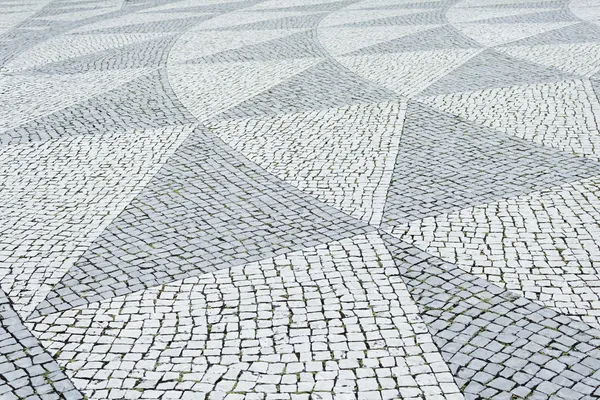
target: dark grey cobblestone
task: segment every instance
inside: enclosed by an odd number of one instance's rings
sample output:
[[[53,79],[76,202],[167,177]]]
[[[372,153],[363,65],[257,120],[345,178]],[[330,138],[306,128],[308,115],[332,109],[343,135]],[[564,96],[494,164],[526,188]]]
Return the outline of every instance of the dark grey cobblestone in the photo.
[[[508,136],[440,112],[418,102],[409,102],[399,150],[384,212],[383,223],[387,226],[395,226],[412,221],[465,208],[474,205],[487,203],[500,199],[533,192],[551,186],[580,180],[586,177],[600,174],[600,163],[576,157],[560,151]]]

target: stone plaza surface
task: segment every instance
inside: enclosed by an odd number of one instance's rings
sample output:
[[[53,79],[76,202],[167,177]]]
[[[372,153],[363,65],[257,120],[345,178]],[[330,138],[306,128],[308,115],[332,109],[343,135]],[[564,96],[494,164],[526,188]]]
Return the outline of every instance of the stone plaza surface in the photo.
[[[0,0],[0,399],[599,399],[600,395],[600,0]]]

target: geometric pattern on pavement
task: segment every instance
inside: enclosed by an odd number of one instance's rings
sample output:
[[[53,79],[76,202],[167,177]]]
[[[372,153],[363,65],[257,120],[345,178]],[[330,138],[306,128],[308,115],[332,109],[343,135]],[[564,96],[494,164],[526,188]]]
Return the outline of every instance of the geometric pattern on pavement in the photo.
[[[0,3],[0,236],[0,399],[368,399],[583,399],[600,398],[600,6],[589,0],[37,0]]]

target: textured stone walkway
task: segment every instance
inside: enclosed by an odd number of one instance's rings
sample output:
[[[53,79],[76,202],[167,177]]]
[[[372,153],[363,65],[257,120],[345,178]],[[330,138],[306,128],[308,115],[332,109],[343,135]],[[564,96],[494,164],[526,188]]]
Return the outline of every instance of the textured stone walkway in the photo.
[[[325,399],[600,399],[600,0],[0,0],[0,399]]]

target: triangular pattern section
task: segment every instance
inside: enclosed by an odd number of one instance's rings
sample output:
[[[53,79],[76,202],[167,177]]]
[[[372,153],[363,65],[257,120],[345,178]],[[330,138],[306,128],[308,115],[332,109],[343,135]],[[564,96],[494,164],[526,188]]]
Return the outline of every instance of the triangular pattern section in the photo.
[[[491,49],[487,49],[468,60],[462,65],[427,88],[420,96],[432,96],[444,94],[513,86],[518,85],[551,82],[572,78],[572,75],[560,71],[513,58]]]
[[[421,25],[442,24],[446,22],[444,18],[442,10],[436,10],[419,13],[413,13],[406,15],[391,17],[387,17],[371,20],[341,25],[341,27],[352,27],[375,26],[400,25]]]
[[[458,33],[455,29],[448,25],[443,26],[416,33],[411,35],[404,36],[400,38],[371,46],[362,48],[354,52],[345,54],[347,56],[355,56],[372,54],[391,53],[395,53],[411,51],[430,51],[442,49],[472,49],[481,47],[478,43]]]
[[[203,1],[202,4],[198,4],[198,2],[186,0],[187,1],[178,1],[167,2],[166,4],[162,1],[157,3],[156,6],[142,11],[143,14],[164,13],[174,13],[178,14],[184,12],[195,12],[218,13],[226,13],[252,6],[257,3],[257,0],[236,0],[232,1],[224,0],[219,0]]]
[[[35,17],[41,19],[49,22],[56,23],[72,23],[96,17],[101,17],[105,15],[108,15],[118,10],[114,7],[107,7],[103,8],[95,8],[75,13],[73,12],[51,15],[40,15]]]
[[[33,48],[31,52],[25,52],[4,66],[10,70],[14,71],[39,68],[42,66],[50,64],[69,64],[79,59],[91,56],[95,53],[101,53],[112,50],[125,51],[129,46],[138,47],[147,46],[154,41],[159,41],[166,35],[153,33],[139,34],[132,34],[72,35],[59,37],[55,40],[44,42],[39,46]]]
[[[510,8],[504,8],[491,6],[489,7],[476,7],[470,8],[466,12],[464,8],[456,7],[452,7],[447,11],[446,16],[448,20],[451,24],[471,22],[480,22],[486,20],[508,17],[515,16],[523,16],[529,14],[536,14],[542,11],[549,11],[553,8],[540,10],[538,9],[529,9],[520,7]]]
[[[54,16],[64,14],[73,13],[84,14],[85,16],[85,11],[98,11],[98,7],[91,6],[89,7],[85,7],[63,8],[50,8],[48,7],[43,9],[43,10],[36,14],[36,17],[44,18],[48,16]]]
[[[383,10],[410,9],[432,9],[448,7],[455,0],[431,0],[415,1],[411,0],[404,2],[400,2],[389,0],[390,1],[376,2],[371,1],[367,2],[359,2],[348,8],[366,10],[372,9]]]
[[[441,49],[439,50],[396,53],[387,53],[350,57],[342,56],[337,59],[340,63],[357,74],[403,96],[412,96],[417,94],[439,79],[443,77],[479,53],[480,49]]]
[[[51,139],[67,136],[101,134],[110,131],[160,128],[159,127],[192,123],[196,120],[182,105],[169,87],[164,85],[166,78],[166,72],[163,68],[128,83],[126,86],[120,87],[87,100],[78,104],[61,110],[2,133],[2,140],[8,140],[12,143],[24,141],[35,141]],[[129,117],[135,109],[135,118]]]
[[[184,17],[176,19],[170,19],[162,21],[149,22],[145,23],[135,23],[91,30],[86,30],[80,34],[84,34],[123,33],[170,33],[183,32],[195,25],[203,21],[208,20],[213,17],[211,14],[199,14],[201,15]]]
[[[332,12],[341,9],[354,2],[353,0],[344,0],[340,1],[330,1],[321,3],[301,5],[292,6],[286,7],[266,8],[262,8],[265,4],[261,4],[260,12],[267,12],[271,11],[275,12],[288,12],[286,11],[295,12]]]
[[[244,1],[222,2],[211,4],[195,5],[183,7],[177,7],[173,6],[172,8],[158,10],[154,9],[144,11],[144,13],[171,13],[175,14],[192,12],[205,13],[223,13],[232,12],[238,9],[242,9],[249,6],[256,4],[257,0],[242,0]]]
[[[304,15],[290,16],[262,21],[252,23],[229,26],[218,28],[209,28],[217,31],[224,30],[233,30],[237,31],[254,30],[277,29],[308,29],[316,27],[325,14],[308,14]]]
[[[480,277],[574,318],[583,320],[596,328],[600,328],[597,299],[598,293],[596,282],[598,275],[592,270],[575,266],[594,264],[598,258],[600,247],[594,238],[600,213],[596,205],[599,201],[598,190],[600,180],[598,174],[592,178],[555,186],[536,192],[463,209],[412,222],[403,227],[395,227],[392,232],[398,238],[448,262],[456,264],[466,272]],[[548,290],[546,284],[549,280],[557,290]],[[482,236],[472,232],[486,232]]]
[[[176,94],[187,109],[195,116],[201,120],[209,119],[242,102],[270,88],[319,63],[323,59],[317,58],[281,60],[265,62],[227,63],[173,65],[168,68],[170,82]]]
[[[167,9],[156,9],[152,8],[147,10],[142,10],[140,14],[156,15],[173,14],[174,18],[177,14],[196,13],[219,13],[225,11],[235,11],[234,3],[223,3],[225,4],[203,5],[192,6],[186,5],[182,5],[179,7],[175,7]]]
[[[0,83],[3,93],[1,106],[11,109],[11,113],[6,115],[0,122],[0,133],[42,116],[52,113],[124,84],[141,76],[148,74],[151,70],[147,68],[137,68],[108,71],[92,71],[80,74],[62,75],[28,76],[13,75],[4,77]]]
[[[387,226],[400,226],[409,222],[480,204],[533,192],[563,183],[576,181],[589,176],[600,175],[600,163],[573,156],[558,150],[538,145],[528,141],[504,135],[491,128],[477,125],[411,100],[407,109],[403,132],[383,216],[383,223]]]
[[[596,42],[590,43],[571,43],[547,45],[527,46],[514,46],[497,48],[498,51],[514,58],[524,60],[530,63],[535,63],[546,67],[553,68],[572,74],[583,77],[590,77],[600,70],[600,43]]]
[[[448,0],[425,0],[421,1],[409,0],[371,0],[367,2],[363,1],[355,3],[348,7],[349,10],[370,10],[372,9],[385,10],[389,8],[429,8],[439,8],[448,4]]]
[[[477,21],[478,23],[495,24],[518,24],[545,23],[568,22],[580,22],[580,20],[575,17],[565,9],[559,9],[557,10],[543,11],[532,13],[527,13],[486,19]]]
[[[265,61],[281,60],[310,57],[325,57],[326,55],[316,41],[316,30],[307,30],[272,40],[214,54],[197,59],[189,60],[188,63],[197,64],[203,63],[226,62]]]
[[[39,73],[46,74],[74,74],[98,70],[114,70],[146,67],[153,68],[157,68],[165,65],[169,54],[169,50],[177,39],[178,35],[172,35],[162,36],[156,39],[134,44],[116,49],[112,49],[97,53],[45,65],[30,71],[34,76]]]
[[[503,45],[554,30],[563,28],[577,23],[577,21],[566,21],[568,22],[524,23],[499,23],[495,24],[481,23],[472,23],[454,24],[455,28],[465,35],[488,47]]]
[[[416,24],[386,24],[372,23],[383,19],[390,20],[397,18],[407,18],[411,20],[417,18],[422,18],[422,14],[430,14],[432,11],[428,9],[408,9],[386,10],[373,9],[371,10],[362,10],[344,9],[338,12],[328,14],[319,25],[320,28],[334,28],[341,29],[374,27],[395,26],[412,26]]]
[[[521,8],[526,9],[549,8],[561,8],[568,4],[568,0],[462,0],[454,6],[458,8],[468,9],[488,7],[505,8]]]
[[[587,80],[565,80],[565,81],[499,88],[422,98],[422,101],[434,107],[476,123],[493,128],[505,133],[574,154],[596,160],[600,159],[600,134],[597,123],[600,118],[600,106],[591,82]]]
[[[509,7],[518,7],[531,9],[542,8],[551,8],[549,7],[557,8],[561,8],[567,6],[570,0],[540,0],[536,1],[526,0],[528,1],[516,0],[518,1],[513,0],[510,3]],[[501,7],[506,7],[505,1],[502,1],[496,6]]]
[[[193,129],[193,125],[179,125],[141,131],[114,131],[109,127],[100,135],[83,135],[5,147],[2,153],[3,165],[0,176],[0,201],[2,205],[0,225],[5,240],[3,251],[21,255],[8,262],[3,258],[0,273],[0,286],[13,300],[15,309],[23,317],[31,312],[88,248],[109,223],[116,217],[158,170]],[[19,169],[19,174],[9,173],[11,167]],[[49,251],[49,239],[53,243]],[[57,186],[57,181],[66,182]]]
[[[587,22],[582,22],[582,23],[571,25],[561,29],[554,30],[530,37],[509,44],[512,46],[529,46],[544,45],[567,44],[572,44],[590,42],[596,42],[600,41],[600,26],[595,25]]]
[[[175,44],[173,49],[169,54],[169,64],[187,63],[190,60],[200,60],[204,58],[209,58],[218,53],[228,53],[238,51],[243,51],[242,49],[294,34],[301,30],[262,30],[250,31],[245,34],[237,31],[216,31],[205,30],[201,31],[189,31],[184,34],[184,40],[178,40]]]
[[[312,12],[329,11],[328,6],[339,4],[341,0],[268,0],[264,1],[261,1],[251,8],[250,11],[267,12],[289,11],[304,12]],[[296,10],[297,7],[301,7],[301,10]]]
[[[386,42],[409,35],[415,35],[420,32],[425,32],[430,29],[438,27],[438,25],[414,25],[396,26],[371,26],[354,28],[350,27],[335,27],[319,28],[318,32],[319,36],[319,40],[331,55],[336,56],[342,55],[356,51],[362,48],[371,47],[375,47],[377,44]]]
[[[231,13],[227,13],[219,15],[192,28],[191,32],[208,30],[225,31],[234,31],[243,30],[243,26],[253,26],[253,24],[270,23],[270,22],[285,21],[286,17],[301,18],[305,16],[318,15],[324,16],[325,13],[312,12],[310,13],[286,12],[272,12],[266,13],[251,9],[244,9]],[[308,29],[305,27],[299,29]]]
[[[2,35],[9,34],[14,29],[20,26],[27,21],[31,21],[30,17],[32,17],[39,10],[47,6],[50,0],[35,1],[35,4],[23,4],[15,3],[17,4],[3,3],[0,7],[0,34]]]
[[[316,65],[269,89],[227,110],[215,117],[215,119],[236,119],[250,117],[254,118],[272,114],[285,114],[339,107],[352,104],[375,103],[397,99],[398,95],[391,91],[378,86],[350,72],[332,60],[324,60]]]
[[[372,104],[363,104],[303,113],[269,117],[263,117],[259,120],[247,119],[219,122],[208,126],[213,132],[234,149],[280,179],[320,200],[356,218],[377,225],[381,219],[387,191],[400,140],[405,111],[405,104],[396,102]]]
[[[201,13],[193,12],[172,14],[166,13],[143,13],[132,11],[127,11],[111,14],[104,18],[81,25],[69,30],[69,34],[91,34],[98,31],[114,29],[125,29],[133,26],[140,34],[144,25],[150,25],[156,28],[163,24],[176,24],[180,21],[184,21],[191,18],[198,18],[209,17],[215,14],[207,13]]]
[[[196,130],[141,192],[103,233],[40,305],[31,317],[63,310],[208,272],[269,258],[280,254],[368,232],[371,227],[319,202],[274,178],[257,166],[238,156],[219,140],[201,130]]]

